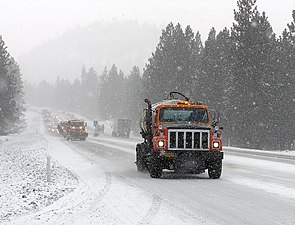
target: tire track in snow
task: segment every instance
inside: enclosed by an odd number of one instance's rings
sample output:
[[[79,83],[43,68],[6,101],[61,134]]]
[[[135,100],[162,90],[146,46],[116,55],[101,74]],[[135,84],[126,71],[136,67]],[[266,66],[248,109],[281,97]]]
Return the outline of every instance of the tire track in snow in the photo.
[[[157,215],[161,209],[165,209],[165,210],[170,212],[174,212],[179,215],[179,218],[181,218],[182,223],[194,224],[198,224],[201,222],[199,221],[204,221],[204,218],[200,217],[197,215],[192,211],[188,209],[186,209],[176,204],[165,197],[164,198],[157,194],[154,194],[150,192],[147,192],[146,189],[135,183],[131,180],[121,175],[112,173],[112,176],[120,180],[124,183],[131,187],[144,191],[144,195],[147,197],[149,196],[153,198],[150,207],[145,215],[137,224],[140,225],[144,225],[153,224],[153,220]],[[206,223],[211,224],[213,224],[208,221],[203,222]]]
[[[63,222],[71,222],[71,224],[76,224],[76,221],[79,219],[84,217],[84,216],[88,217],[88,215],[93,215],[95,211],[96,212],[98,208],[98,204],[102,201],[109,191],[112,183],[112,178],[111,173],[107,172],[105,172],[105,184],[101,190],[97,193],[90,191],[92,192],[87,194],[89,195],[93,195],[92,194],[96,197],[92,198],[90,197],[86,199],[78,205],[76,206],[80,206],[80,204],[83,204],[81,208],[86,204],[88,203],[89,206],[87,208],[83,209],[83,212],[79,213],[65,221]]]
[[[153,195],[152,203],[147,213],[141,220],[138,224],[139,225],[144,225],[151,224],[151,223],[155,216],[159,211],[160,207],[161,209],[162,202],[162,198],[156,195]]]
[[[93,202],[89,208],[92,209],[96,206],[98,202],[102,201],[102,200],[108,192],[109,192],[112,181],[112,176],[110,172],[105,172],[106,180],[106,182],[104,186],[99,192],[97,197],[95,197]]]

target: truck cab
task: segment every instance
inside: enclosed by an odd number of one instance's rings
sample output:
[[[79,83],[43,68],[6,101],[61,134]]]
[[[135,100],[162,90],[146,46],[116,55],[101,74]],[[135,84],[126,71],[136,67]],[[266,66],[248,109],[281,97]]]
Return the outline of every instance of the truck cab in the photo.
[[[173,170],[176,173],[192,173],[196,174],[204,172],[207,170],[210,178],[220,178],[222,169],[222,161],[223,157],[222,146],[221,131],[223,128],[218,126],[218,120],[212,117],[207,106],[200,102],[194,102],[180,93],[179,94],[185,99],[167,99],[152,105],[147,98],[148,107],[144,112],[140,122],[141,126],[141,134],[144,139],[143,143],[137,144],[136,153],[136,163],[138,171],[149,170],[151,177],[157,178],[161,176],[163,169]],[[175,94],[179,92],[171,92]]]
[[[61,134],[68,140],[86,140],[87,136],[88,138],[88,133],[86,132],[86,128],[87,124],[82,120],[65,120],[67,121],[62,121],[59,125],[58,129]]]

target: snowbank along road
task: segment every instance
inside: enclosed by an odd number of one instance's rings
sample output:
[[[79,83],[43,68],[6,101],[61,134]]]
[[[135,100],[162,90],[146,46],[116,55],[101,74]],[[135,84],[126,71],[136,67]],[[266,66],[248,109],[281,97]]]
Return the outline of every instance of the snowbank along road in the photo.
[[[160,179],[151,179],[148,173],[137,173],[135,165],[135,145],[139,142],[138,138],[125,139],[112,137],[106,134],[94,138],[91,134],[86,141],[66,141],[62,137],[50,135],[43,126],[40,114],[36,112],[28,112],[29,130],[34,131],[21,134],[3,139],[0,145],[1,151],[1,162],[5,159],[5,155],[9,148],[21,148],[24,144],[36,150],[28,154],[22,151],[17,152],[26,157],[45,156],[50,155],[53,165],[51,169],[51,184],[46,183],[46,164],[45,160],[38,164],[36,160],[31,161],[32,167],[23,167],[24,173],[40,173],[37,181],[27,180],[33,185],[39,182],[39,189],[48,188],[48,198],[43,197],[43,201],[34,201],[39,207],[33,207],[23,210],[23,199],[15,189],[7,188],[11,183],[1,183],[0,201],[10,203],[10,212],[6,210],[7,205],[0,203],[0,222],[4,224],[228,224],[295,224],[295,165],[293,159],[275,159],[261,155],[257,157],[250,154],[238,154],[226,149],[222,177],[218,180],[209,180],[207,174],[181,176],[165,171]],[[15,187],[22,184],[21,177],[5,179],[13,180]],[[6,168],[2,167],[2,162],[0,168],[4,175]],[[43,168],[34,167],[35,163],[39,165],[43,164]],[[11,162],[11,167],[18,167]],[[49,193],[56,193],[53,198]],[[17,146],[8,143],[18,143]]]

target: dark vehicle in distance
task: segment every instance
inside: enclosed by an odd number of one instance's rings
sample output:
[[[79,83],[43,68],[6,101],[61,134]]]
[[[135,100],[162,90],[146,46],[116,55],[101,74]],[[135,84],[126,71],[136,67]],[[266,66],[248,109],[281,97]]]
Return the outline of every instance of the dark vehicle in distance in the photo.
[[[131,129],[131,120],[129,119],[119,119],[114,123],[113,127],[112,136],[116,136],[129,138]]]

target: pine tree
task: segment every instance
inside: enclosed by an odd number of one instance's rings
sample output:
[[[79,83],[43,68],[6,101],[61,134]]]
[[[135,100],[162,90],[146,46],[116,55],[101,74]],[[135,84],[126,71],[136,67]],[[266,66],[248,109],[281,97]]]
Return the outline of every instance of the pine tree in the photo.
[[[80,99],[81,99],[80,103],[81,105],[80,109],[83,114],[92,118],[96,118],[97,117],[98,99],[98,91],[99,87],[98,83],[98,79],[96,71],[95,71],[92,66],[86,73],[86,69],[84,65],[82,68],[81,79],[81,95]]]
[[[228,128],[228,123],[227,121],[231,118],[227,111],[229,103],[232,81],[232,74],[233,60],[232,56],[231,51],[234,45],[231,39],[230,34],[228,29],[226,28],[217,35],[215,30],[216,29],[212,28],[208,36],[202,55],[201,74],[199,77],[200,88],[202,95],[202,99],[208,104],[210,108],[216,109],[221,114],[222,118],[222,124]],[[225,133],[229,135],[228,131]]]
[[[140,75],[140,71],[138,67],[134,66],[126,80],[126,86],[127,94],[125,99],[124,100],[125,110],[124,114],[130,119],[133,121],[133,130],[137,131],[139,127],[138,122],[139,119],[142,112],[143,106],[144,97],[142,95],[142,79]]]
[[[109,114],[111,110],[110,109],[108,94],[109,89],[107,85],[108,85],[108,72],[106,67],[105,66],[104,70],[100,76],[99,88],[98,99],[98,114],[101,120],[102,119],[108,119],[110,118],[110,114]]]
[[[267,141],[268,131],[272,130],[273,126],[271,122],[271,115],[270,111],[271,105],[271,95],[268,81],[272,79],[268,77],[269,73],[271,52],[273,42],[272,29],[264,12],[261,16],[255,5],[256,0],[238,0],[238,6],[239,10],[234,12],[236,23],[234,23],[232,30],[232,36],[235,43],[236,47],[233,53],[236,59],[235,66],[233,70],[234,94],[232,97],[231,105],[232,109],[231,113],[232,117],[232,133],[236,134],[235,139],[239,145],[249,147],[264,148],[270,144]]]
[[[279,123],[276,130],[281,130],[280,135],[280,146],[285,149],[295,149],[295,143],[293,135],[293,128],[295,124],[293,117],[295,104],[295,40],[295,12],[293,9],[293,20],[291,23],[287,24],[287,28],[283,32],[277,43],[277,50],[276,55],[278,59],[274,65],[278,70],[280,78],[277,83],[278,83],[278,89],[277,94],[278,98],[277,105],[280,106],[281,111],[284,116],[281,116]]]
[[[108,102],[110,109],[110,111],[108,112],[112,119],[117,119],[119,115],[118,110],[118,106],[120,105],[120,101],[119,99],[121,92],[120,94],[118,88],[117,90],[119,83],[118,85],[119,76],[117,68],[115,64],[113,64],[113,65],[109,72],[108,79],[108,84],[107,82],[108,90],[107,94],[108,98]]]
[[[9,103],[11,98],[7,94],[9,88],[8,83],[8,72],[9,58],[9,54],[6,49],[7,49],[3,40],[2,41],[2,36],[0,36],[0,93],[1,91],[0,100],[0,135],[6,134],[9,124],[9,120],[8,122],[7,117],[9,113]]]
[[[160,100],[171,91],[179,91],[189,95],[191,93],[187,93],[192,89],[192,79],[195,75],[196,68],[193,62],[196,60],[199,49],[196,49],[199,47],[195,40],[194,35],[190,27],[188,26],[184,33],[179,23],[175,26],[171,22],[163,31],[156,49],[145,68],[143,76],[144,82],[145,95],[153,101]]]
[[[77,112],[75,113],[81,114],[81,97],[82,89],[80,80],[76,79],[75,79],[73,83],[74,84],[71,84],[69,92],[70,96],[69,101],[70,99],[70,106],[68,110],[72,112]]]
[[[3,135],[17,132],[24,127],[23,113],[24,109],[23,104],[24,104],[23,99],[22,84],[20,71],[18,66],[14,59],[10,57],[4,42],[0,36],[0,94],[0,135]]]
[[[9,75],[11,82],[11,86],[14,93],[13,94],[14,109],[13,120],[14,122],[12,128],[12,132],[16,132],[22,129],[26,126],[24,118],[24,114],[25,110],[24,105],[25,103],[23,98],[24,94],[23,89],[23,83],[21,77],[20,69],[19,66],[12,56],[9,61],[8,74]]]
[[[191,61],[191,65],[189,65],[193,68],[192,75],[191,86],[190,90],[190,94],[192,98],[196,98],[198,100],[205,100],[204,97],[202,82],[202,77],[203,71],[202,73],[203,56],[204,48],[201,40],[201,36],[199,32],[197,32],[194,39],[191,42],[192,50]]]
[[[216,74],[218,69],[219,69],[216,61],[218,56],[217,54],[216,37],[216,32],[214,28],[212,28],[209,33],[208,38],[205,42],[205,45],[204,50],[202,56],[202,63],[200,67],[201,69],[201,75],[199,79],[201,94],[201,99],[206,101],[206,102],[209,106],[214,107],[216,103],[213,98],[218,94],[214,91],[217,89],[219,90],[220,85],[217,85],[218,81],[218,77]]]
[[[104,71],[104,73],[102,77],[100,88],[99,102],[100,107],[99,107],[103,118],[108,119],[115,119],[119,118],[122,114],[122,89],[120,88],[124,87],[124,76],[122,72],[121,71],[119,76],[117,68],[115,64],[113,64],[112,68],[111,68],[106,77],[106,71]]]

